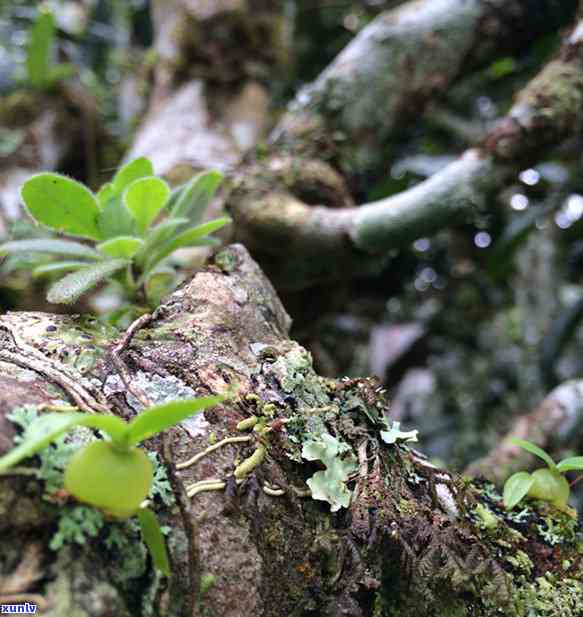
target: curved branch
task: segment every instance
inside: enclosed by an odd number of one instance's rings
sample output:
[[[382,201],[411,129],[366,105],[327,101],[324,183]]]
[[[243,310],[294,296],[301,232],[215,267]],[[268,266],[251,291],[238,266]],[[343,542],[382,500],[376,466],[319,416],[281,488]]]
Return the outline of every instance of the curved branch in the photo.
[[[557,58],[551,62],[521,91],[507,116],[495,125],[479,148],[467,151],[461,158],[419,185],[392,197],[353,209],[317,208],[311,213],[297,187],[301,185],[303,168],[314,160],[300,159],[289,163],[276,153],[261,165],[243,170],[227,203],[236,222],[236,237],[248,242],[268,271],[277,275],[278,284],[291,287],[307,286],[316,280],[332,280],[362,273],[363,255],[355,259],[353,268],[337,269],[338,260],[348,263],[360,253],[379,256],[379,264],[391,250],[407,245],[416,238],[433,233],[451,224],[456,218],[469,215],[487,198],[490,191],[502,188],[517,170],[540,155],[544,149],[554,145],[581,128],[583,121],[583,22],[580,22],[565,40]],[[268,228],[277,238],[279,230],[292,246],[296,238],[301,238],[303,252],[291,257],[298,274],[289,284],[281,274],[290,270],[289,244],[271,245],[265,232]],[[276,195],[278,203],[294,201],[294,217],[290,218],[288,209],[269,207]],[[305,254],[309,258],[316,250],[320,249],[318,262],[306,263]],[[343,250],[326,251],[332,245]]]

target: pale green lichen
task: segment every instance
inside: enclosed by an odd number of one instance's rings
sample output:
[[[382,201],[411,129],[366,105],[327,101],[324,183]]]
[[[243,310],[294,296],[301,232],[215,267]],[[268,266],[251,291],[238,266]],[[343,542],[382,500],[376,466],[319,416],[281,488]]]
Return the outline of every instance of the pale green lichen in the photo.
[[[328,434],[322,434],[304,443],[302,450],[302,457],[308,461],[320,460],[326,466],[326,470],[316,472],[307,482],[312,494],[312,499],[327,501],[331,506],[331,511],[336,511],[343,507],[347,508],[350,503],[351,493],[346,486],[349,477],[357,468],[356,459],[349,445],[340,441]]]

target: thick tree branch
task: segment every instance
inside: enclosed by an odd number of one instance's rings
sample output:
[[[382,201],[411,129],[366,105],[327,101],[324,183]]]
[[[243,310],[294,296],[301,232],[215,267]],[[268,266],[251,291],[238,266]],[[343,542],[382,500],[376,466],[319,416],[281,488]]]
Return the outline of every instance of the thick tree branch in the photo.
[[[157,610],[166,605],[169,617],[212,614],[218,617],[286,617],[305,614],[369,616],[374,605],[401,617],[450,614],[463,617],[528,616],[543,601],[561,607],[561,617],[578,617],[582,611],[581,562],[570,516],[541,502],[524,506],[519,516],[505,512],[492,486],[465,482],[455,475],[431,465],[423,456],[400,445],[384,443],[380,435],[386,404],[375,380],[329,380],[314,374],[309,354],[286,336],[290,322],[271,286],[243,247],[233,245],[219,252],[211,264],[168,298],[120,354],[132,380],[154,403],[209,392],[222,392],[236,385],[237,397],[167,432],[164,458],[173,466],[174,491],[191,495],[190,505],[182,500],[180,512],[164,508],[159,514],[170,527],[174,575],[167,586],[157,584],[143,568],[133,573],[140,583],[133,583],[123,565],[102,558],[109,529],[85,544],[51,553],[46,546],[59,516],[66,516],[68,505],[49,505],[42,500],[43,485],[30,476],[2,476],[0,484],[0,578],[8,579],[19,563],[13,538],[22,537],[18,550],[31,543],[39,544],[44,572],[18,592],[40,594],[55,617],[82,613],[90,617],[105,617],[104,607],[121,617],[139,613],[142,601]],[[7,389],[0,390],[0,409],[10,410],[23,404],[54,404],[70,398],[69,383],[54,381],[56,373],[78,374],[78,385],[99,390],[116,413],[127,416],[139,412],[140,404],[128,391],[109,355],[122,335],[85,318],[31,313],[3,315],[0,348],[23,356],[16,364],[7,356],[0,359],[0,379],[26,383],[32,395],[15,399]],[[350,507],[331,514],[328,503],[312,499],[305,483],[320,467],[302,458],[302,443],[325,434],[347,444],[357,465],[347,484],[352,496]],[[265,459],[238,485],[233,470],[259,447],[265,448]],[[237,426],[255,414],[268,430],[242,433]],[[45,362],[25,368],[31,345]],[[205,598],[193,595],[206,580]],[[198,453],[195,464],[179,465]],[[129,559],[130,543],[123,556]]]

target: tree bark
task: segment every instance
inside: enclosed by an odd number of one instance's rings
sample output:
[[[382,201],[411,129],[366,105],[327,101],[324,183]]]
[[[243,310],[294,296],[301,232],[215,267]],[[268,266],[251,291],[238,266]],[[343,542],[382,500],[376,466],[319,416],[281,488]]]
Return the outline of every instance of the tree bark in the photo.
[[[194,278],[167,298],[144,327],[136,331],[119,355],[125,366],[123,379],[110,355],[123,336],[89,318],[18,312],[0,317],[0,409],[5,443],[8,435],[6,413],[25,404],[37,406],[68,403],[95,410],[106,408],[126,418],[140,412],[137,394],[153,403],[235,388],[237,392],[229,401],[168,431],[162,439],[151,440],[147,449],[157,450],[168,467],[178,507],[159,509],[163,521],[171,526],[172,577],[165,583],[148,570],[129,567],[136,541],[114,554],[104,543],[113,523],[108,524],[97,538],[52,552],[46,547],[59,517],[72,516],[73,504],[53,505],[42,499],[44,486],[32,477],[15,474],[0,477],[1,542],[0,559],[0,591],[9,589],[15,569],[30,576],[20,576],[20,598],[29,594],[43,602],[52,617],[148,614],[142,605],[153,605],[160,615],[214,615],[218,617],[329,615],[526,616],[545,606],[543,614],[575,617],[583,611],[582,573],[573,517],[542,502],[532,502],[511,513],[505,511],[493,486],[480,481],[470,482],[436,467],[411,448],[382,442],[380,432],[387,405],[378,383],[370,379],[333,380],[321,378],[313,371],[309,354],[286,335],[291,322],[272,287],[243,247],[234,245],[221,250]],[[331,513],[328,503],[311,499],[305,482],[320,466],[302,459],[302,442],[326,433],[347,444],[357,466],[347,485],[352,494],[350,508]],[[266,456],[238,486],[232,471],[262,443]],[[256,414],[270,430],[262,434],[237,431],[237,423]],[[189,467],[178,464],[235,435],[249,440],[216,447]]]

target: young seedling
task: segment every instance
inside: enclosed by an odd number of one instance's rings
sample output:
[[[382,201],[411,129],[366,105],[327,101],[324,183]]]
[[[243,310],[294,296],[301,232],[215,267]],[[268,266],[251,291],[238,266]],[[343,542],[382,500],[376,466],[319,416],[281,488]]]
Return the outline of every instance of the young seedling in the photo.
[[[566,510],[570,492],[570,486],[563,474],[569,471],[578,470],[583,470],[583,456],[572,457],[564,459],[557,464],[544,450],[532,443],[523,439],[511,438],[511,442],[543,460],[547,464],[547,468],[542,468],[530,473],[524,471],[513,474],[505,483],[503,497],[504,503],[507,509],[512,509],[527,496],[536,499],[549,502],[561,510]]]
[[[180,422],[191,415],[198,413],[225,400],[221,395],[155,405],[145,410],[128,423],[113,415],[86,414],[77,412],[51,413],[41,416],[29,426],[18,446],[13,449],[0,459],[0,474],[14,465],[44,448],[62,434],[75,427],[82,426],[100,430],[108,435],[110,439],[94,441],[80,448],[73,456],[65,468],[64,481],[65,489],[79,501],[94,507],[115,518],[124,519],[137,514],[141,527],[143,538],[151,553],[154,565],[167,576],[171,573],[164,540],[155,515],[142,505],[152,486],[153,476],[152,464],[143,449],[137,447],[139,443]]]
[[[39,173],[22,184],[21,196],[34,220],[56,232],[89,240],[93,245],[60,238],[18,240],[0,244],[0,253],[50,255],[60,256],[61,260],[38,266],[32,271],[35,276],[69,272],[48,289],[47,300],[52,303],[71,303],[106,279],[114,281],[121,286],[129,303],[125,311],[139,314],[157,306],[162,295],[169,292],[176,280],[175,271],[163,261],[177,250],[186,247],[218,244],[217,240],[207,236],[231,221],[226,217],[200,224],[200,221],[222,178],[220,173],[211,171],[198,174],[187,184],[172,193],[166,182],[155,176],[151,162],[145,158],[138,158],[121,168],[110,182],[106,184],[95,194],[82,184],[57,173]],[[154,224],[163,211],[167,217]]]
[[[26,81],[29,86],[38,90],[48,90],[64,79],[70,76],[75,72],[75,68],[72,64],[64,63],[57,64],[54,60],[55,52],[54,46],[55,40],[55,22],[52,13],[45,7],[41,6],[36,19],[30,31],[26,51]]]

